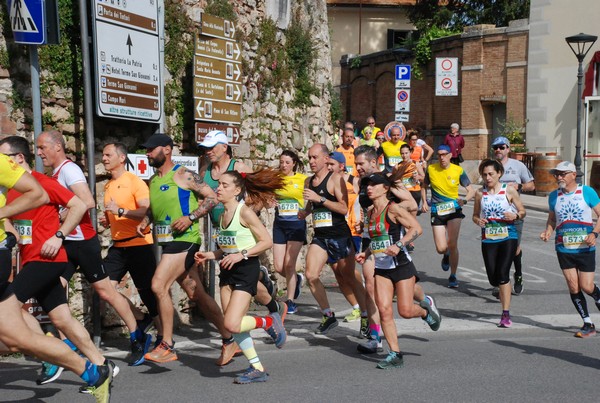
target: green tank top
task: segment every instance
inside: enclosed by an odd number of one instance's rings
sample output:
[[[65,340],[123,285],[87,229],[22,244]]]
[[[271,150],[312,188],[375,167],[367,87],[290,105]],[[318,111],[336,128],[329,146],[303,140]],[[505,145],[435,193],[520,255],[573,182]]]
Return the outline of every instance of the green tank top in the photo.
[[[217,239],[218,246],[224,253],[229,254],[241,252],[243,250],[248,250],[256,245],[256,241],[250,229],[241,225],[240,216],[241,209],[244,203],[240,202],[237,207],[231,222],[228,227],[223,227],[222,216],[220,222],[220,230]]]
[[[198,208],[198,202],[196,196],[192,191],[183,189],[178,186],[174,180],[175,172],[181,167],[177,164],[173,169],[163,176],[154,175],[149,184],[151,209],[156,230],[156,238],[159,243],[166,243],[174,241],[179,241],[200,244],[199,225],[197,221],[193,223],[184,233],[172,232],[170,225],[179,218],[190,214]]]
[[[224,207],[222,203],[218,203],[210,212],[210,217],[214,228],[218,228],[219,224],[219,220],[224,211]],[[212,167],[212,163],[210,163],[205,171],[203,181],[215,192],[219,184],[217,180],[213,179],[211,173]],[[233,171],[236,161],[235,159],[231,159],[226,171]]]

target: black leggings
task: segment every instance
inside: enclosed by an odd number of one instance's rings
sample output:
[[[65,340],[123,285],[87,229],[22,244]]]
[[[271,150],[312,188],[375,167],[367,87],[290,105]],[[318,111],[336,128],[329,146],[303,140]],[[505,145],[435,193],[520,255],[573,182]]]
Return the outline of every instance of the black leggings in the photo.
[[[506,284],[510,282],[510,270],[516,251],[518,244],[518,239],[510,239],[505,241],[492,243],[484,243],[483,241],[481,245],[483,258],[489,282],[492,286],[497,287],[502,284]]]

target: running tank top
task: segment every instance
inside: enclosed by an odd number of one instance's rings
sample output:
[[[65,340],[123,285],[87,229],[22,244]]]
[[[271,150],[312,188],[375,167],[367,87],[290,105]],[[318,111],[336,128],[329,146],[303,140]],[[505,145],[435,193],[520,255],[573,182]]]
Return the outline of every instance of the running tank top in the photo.
[[[210,210],[209,215],[214,228],[218,228],[219,224],[219,217],[223,214],[224,208],[220,202]],[[215,192],[219,184],[217,180],[213,179],[211,172],[213,164],[211,162],[205,171],[203,181]],[[233,171],[236,161],[235,159],[231,159],[226,171]]]
[[[243,250],[248,250],[256,245],[256,241],[250,229],[241,224],[240,217],[241,209],[244,203],[238,203],[238,205],[231,221],[227,227],[224,226],[222,214],[220,220],[219,233],[217,237],[217,243],[222,251],[226,254],[231,254],[240,252]]]
[[[319,204],[318,206],[313,206],[312,219],[313,217],[314,236],[318,238],[340,238],[351,237],[350,230],[346,222],[345,215],[334,212]],[[320,184],[314,187],[312,183],[314,176],[311,177],[309,181],[309,188],[317,193],[320,197],[324,197],[328,200],[337,201],[336,197],[328,192],[327,188],[327,184],[332,174],[330,171]]]
[[[556,202],[554,208],[556,219],[555,250],[564,253],[574,253],[594,251],[595,247],[589,247],[584,241],[588,234],[592,232],[593,228],[593,222],[592,209],[586,201],[582,185],[578,185],[576,189],[573,193],[565,193],[559,188],[557,192]]]
[[[174,179],[174,175],[181,165],[175,165],[172,170],[161,177],[155,174],[152,178],[149,186],[151,207],[155,228],[156,226],[156,238],[159,243],[166,243],[174,241],[188,242],[197,244],[201,244],[199,232],[199,223],[196,221],[183,233],[171,231],[171,224],[181,217],[186,216],[198,208],[198,202],[196,196],[192,191],[183,189],[178,186]]]
[[[301,221],[298,217],[298,211],[304,207],[303,193],[306,175],[297,172],[293,175],[284,177],[285,186],[281,189],[276,190],[277,203],[276,210],[275,220],[282,221]]]
[[[375,267],[378,269],[392,269],[407,264],[412,260],[405,246],[403,246],[397,256],[389,256],[384,253],[390,246],[398,241],[403,239],[404,233],[404,228],[390,219],[388,213],[389,203],[379,216],[374,217],[372,213],[369,219],[368,228],[369,235],[371,240],[370,247],[375,259]]]
[[[505,241],[511,239],[518,239],[517,231],[513,220],[507,220],[503,217],[505,212],[517,213],[516,208],[507,200],[507,184],[503,184],[497,194],[492,194],[484,187],[482,191],[481,208],[481,218],[485,218],[488,222],[482,230],[482,243],[493,243]]]

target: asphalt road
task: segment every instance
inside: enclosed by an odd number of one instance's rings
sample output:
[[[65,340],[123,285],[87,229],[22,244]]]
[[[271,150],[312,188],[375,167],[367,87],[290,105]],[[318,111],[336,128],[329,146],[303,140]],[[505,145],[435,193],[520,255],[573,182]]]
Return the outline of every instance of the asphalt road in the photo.
[[[263,330],[253,331],[259,356],[272,377],[266,384],[232,385],[233,376],[247,368],[247,361],[241,356],[224,368],[216,367],[213,362],[218,356],[219,335],[205,323],[179,330],[176,337],[180,360],[163,365],[146,364],[129,368],[124,361],[126,340],[106,340],[105,354],[114,359],[121,368],[121,372],[114,382],[112,402],[214,402],[284,401],[303,402],[407,401],[414,402],[448,401],[453,402],[561,402],[593,399],[597,393],[595,385],[600,370],[600,336],[582,340],[572,336],[582,324],[572,305],[551,244],[542,243],[538,237],[545,223],[546,213],[528,210],[523,239],[525,292],[513,297],[511,312],[514,324],[509,330],[496,327],[501,311],[500,304],[491,294],[483,266],[478,229],[470,221],[471,207],[467,205],[459,242],[461,254],[458,276],[460,283],[459,289],[447,289],[447,273],[440,269],[440,257],[435,253],[427,215],[419,218],[425,234],[417,240],[413,256],[426,292],[435,296],[444,319],[439,332],[432,332],[422,320],[397,320],[405,365],[403,369],[379,370],[374,366],[386,353],[371,356],[357,354],[356,347],[359,322],[343,323],[324,337],[313,334],[319,319],[319,313],[307,287],[299,300],[299,314],[287,317],[288,341],[282,350],[277,350]],[[92,401],[89,397],[76,393],[81,381],[75,375],[65,372],[57,382],[44,386],[35,386],[39,364],[31,359],[10,359],[0,361],[0,402],[37,402]],[[335,287],[333,278],[325,277],[331,304],[341,318],[351,310]],[[600,324],[600,314],[589,297],[588,304],[593,319]]]

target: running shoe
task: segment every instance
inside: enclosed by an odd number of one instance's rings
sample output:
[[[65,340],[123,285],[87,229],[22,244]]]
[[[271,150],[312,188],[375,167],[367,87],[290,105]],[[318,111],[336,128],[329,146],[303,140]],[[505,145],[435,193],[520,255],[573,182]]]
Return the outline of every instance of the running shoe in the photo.
[[[575,337],[582,338],[587,338],[596,335],[596,331],[595,326],[593,323],[584,323],[583,327],[576,333],[575,332]]]
[[[142,364],[145,360],[144,356],[149,351],[152,341],[152,335],[148,334],[144,334],[144,338],[142,341],[136,340],[131,343],[131,349],[132,353],[129,362],[129,366],[137,366]]]
[[[493,287],[492,290],[492,296],[496,298],[497,299],[501,298],[500,297],[500,292],[498,287]]]
[[[458,288],[459,284],[458,279],[457,281],[456,275],[452,274],[449,276],[448,283],[448,288]]]
[[[315,334],[321,334],[325,335],[326,334],[332,329],[338,326],[338,322],[335,316],[332,312],[331,316],[324,315],[320,324],[315,330]]]
[[[281,319],[282,324],[284,324],[286,316],[288,312],[287,302],[279,301],[278,303],[277,301],[278,307],[278,313]]]
[[[424,300],[420,302],[420,306],[428,312],[427,316],[423,320],[430,326],[431,330],[436,331],[439,329],[442,319],[438,309],[432,296],[426,295]]]
[[[447,271],[450,269],[449,254],[447,253],[446,252],[443,256],[441,263],[441,267],[443,271]]]
[[[295,290],[294,295],[294,300],[295,300],[300,296],[302,287],[304,282],[304,275],[301,273],[297,273],[296,276],[297,281]]]
[[[358,344],[357,347],[357,351],[363,354],[375,354],[375,353],[383,351],[382,342],[372,338],[367,341],[363,343]]]
[[[105,360],[105,365],[108,366],[111,371],[113,380],[120,372],[120,368],[111,360]],[[91,392],[88,386],[84,385],[79,388],[79,393],[86,394],[90,394]]]
[[[279,313],[275,312],[268,315],[272,318],[272,325],[265,330],[271,337],[275,343],[276,347],[280,349],[282,348],[286,341],[287,337],[286,331],[283,324],[282,319]],[[284,302],[280,304],[285,306]],[[287,312],[287,306],[284,311]]]
[[[147,360],[159,363],[164,363],[177,360],[178,358],[173,345],[171,348],[163,339],[159,345],[150,352],[146,353],[143,357]]]
[[[137,326],[143,333],[148,333],[154,326],[153,318],[148,314],[146,312],[142,320],[136,320]]]
[[[400,368],[404,366],[403,357],[401,353],[397,353],[392,351],[390,351],[387,357],[382,361],[377,364],[377,368],[382,369]]]
[[[296,314],[298,311],[297,303],[296,305],[292,300],[288,300],[286,301],[287,309],[287,313],[290,314]]]
[[[227,344],[223,343],[220,356],[216,361],[216,365],[220,366],[224,366],[231,362],[236,352],[237,348],[237,342],[232,341]]]
[[[361,317],[360,319],[361,323],[359,333],[359,338],[369,338],[371,333],[370,332],[368,318],[366,317]]]
[[[257,382],[266,382],[269,378],[269,374],[264,371],[261,371],[251,366],[244,373],[234,379],[234,383],[239,384],[247,384]]]
[[[58,379],[63,372],[64,368],[57,365],[52,364],[48,362],[42,362],[42,370],[39,377],[36,381],[37,385],[42,385],[50,383]]]
[[[512,326],[512,322],[509,314],[507,313],[503,313],[501,316],[500,323],[499,321],[498,327],[505,328],[509,328]]]
[[[514,279],[514,294],[516,295],[520,295],[523,291],[524,287],[523,284],[523,280],[522,276],[516,276],[515,274]]]
[[[274,284],[270,277],[269,271],[268,270],[265,266],[261,265],[259,270],[263,273],[260,280],[266,288],[271,297],[274,298],[275,296],[276,289]]]
[[[106,403],[110,402],[110,398],[112,382],[112,372],[108,365],[98,366],[98,371],[100,375],[99,380],[93,385],[86,387],[87,392],[95,398],[97,403]]]
[[[351,310],[351,313],[345,316],[343,322],[352,322],[361,319],[361,312],[359,308]]]

